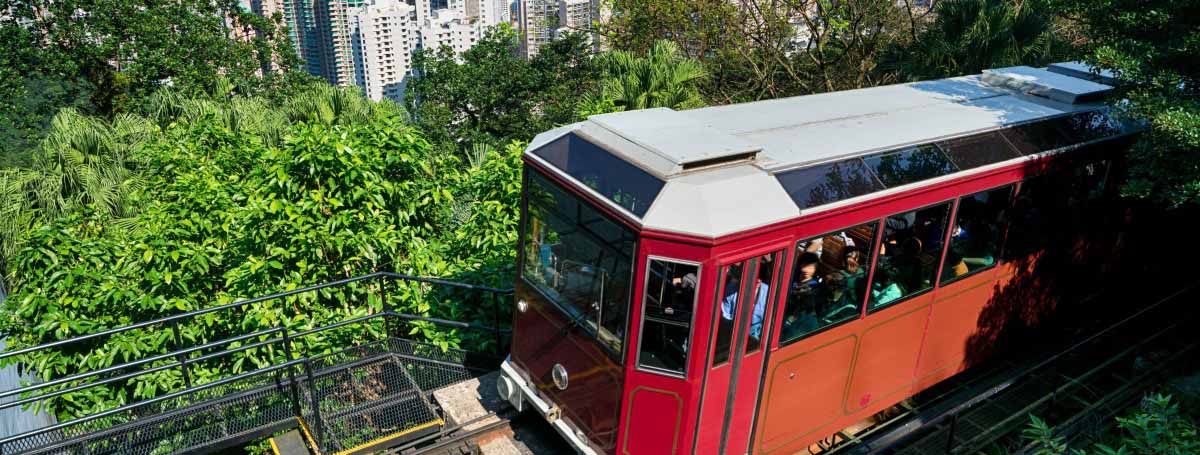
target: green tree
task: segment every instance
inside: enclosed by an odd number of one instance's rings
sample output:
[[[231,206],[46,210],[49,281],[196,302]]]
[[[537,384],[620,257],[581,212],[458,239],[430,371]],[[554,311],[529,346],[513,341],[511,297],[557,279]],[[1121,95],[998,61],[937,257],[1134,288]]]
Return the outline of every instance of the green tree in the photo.
[[[0,171],[0,194],[0,214],[22,216],[20,236],[7,268],[10,297],[0,315],[0,329],[14,348],[80,335],[120,325],[379,270],[446,277],[502,286],[511,276],[520,189],[520,143],[484,151],[473,167],[431,146],[393,103],[372,104],[359,94],[318,85],[280,102],[217,91],[197,97],[163,91],[146,102],[147,117],[121,116],[112,122],[76,114],[62,115],[55,121],[68,133],[52,132],[44,151],[57,150],[64,160],[84,150],[109,150],[107,143],[128,143],[125,179],[143,182],[125,189],[126,212],[109,214],[102,198],[76,196],[54,216],[30,208],[40,204],[25,188],[37,185],[36,168]],[[201,343],[279,325],[299,330],[379,311],[378,287],[355,286],[247,307],[246,311],[217,314],[182,328],[186,343]],[[173,342],[159,331],[135,331],[62,350],[48,350],[19,359],[45,380],[84,372],[170,350]],[[179,372],[165,371],[69,395],[45,405],[63,420],[182,388]],[[399,311],[491,323],[491,310],[454,299],[428,299],[429,288],[401,285],[389,301]],[[283,354],[271,349],[256,349],[234,357],[195,367],[193,381],[205,382],[247,371]],[[318,353],[350,345],[361,339],[361,327],[304,340],[303,353]],[[419,326],[409,336],[449,347],[488,338]],[[93,134],[107,139],[88,142]]]
[[[702,64],[683,55],[676,44],[670,41],[660,40],[653,45],[645,55],[627,51],[613,51],[599,57],[604,76],[599,91],[586,97],[580,107],[583,116],[597,113],[663,107],[675,109],[688,109],[706,105],[698,89],[707,76]]]
[[[1131,171],[1125,193],[1131,196],[1150,199],[1171,207],[1200,203],[1200,123],[1200,66],[1196,65],[1196,56],[1200,54],[1200,0],[1058,0],[1055,5],[1071,19],[1079,23],[1086,38],[1087,61],[1098,68],[1112,71],[1120,80],[1125,96],[1114,105],[1117,111],[1149,128],[1130,152]]]
[[[932,22],[907,43],[893,47],[884,59],[883,70],[898,72],[901,79],[916,81],[979,73],[985,69],[1019,65],[1039,66],[1067,59],[1074,50],[1063,38],[1062,27],[1057,24],[1053,9],[1047,2],[1039,0],[945,0],[937,3],[931,14]]]
[[[297,59],[278,17],[268,19],[240,9],[236,0],[204,1],[141,2],[125,0],[11,0],[0,5],[0,40],[6,44],[0,54],[0,133],[0,153],[8,157],[0,162],[27,163],[30,146],[40,141],[42,131],[59,108],[72,107],[107,117],[137,109],[138,102],[161,86],[168,84],[187,91],[203,91],[215,85],[220,78],[232,80],[243,93],[268,92],[296,82],[301,76],[290,72]]]
[[[1180,411],[1179,405],[1168,395],[1155,394],[1144,398],[1139,408],[1129,416],[1116,418],[1117,427],[1120,433],[1113,444],[1097,444],[1090,450],[1069,447],[1062,437],[1055,434],[1054,428],[1035,416],[1031,416],[1031,423],[1023,432],[1023,437],[1033,445],[1033,455],[1187,455],[1200,453],[1200,433],[1194,423]]]
[[[882,53],[896,42],[909,39],[909,22],[904,19],[904,9],[893,2],[870,0],[791,0],[783,2],[768,0],[711,1],[707,0],[613,0],[610,18],[597,28],[616,49],[640,53],[647,52],[656,40],[665,39],[675,42],[684,54],[701,62],[710,75],[702,91],[708,102],[718,104],[749,101],[880,85],[895,80],[890,73],[879,71],[878,62]]]
[[[413,60],[414,76],[407,88],[405,103],[416,125],[439,147],[467,151],[475,144],[501,145],[516,140],[526,141],[542,131],[572,120],[579,97],[596,78],[586,39],[583,34],[572,34],[545,47],[530,61],[518,55],[518,35],[509,26],[491,28],[472,48],[459,55],[448,47],[432,50],[417,50]]]

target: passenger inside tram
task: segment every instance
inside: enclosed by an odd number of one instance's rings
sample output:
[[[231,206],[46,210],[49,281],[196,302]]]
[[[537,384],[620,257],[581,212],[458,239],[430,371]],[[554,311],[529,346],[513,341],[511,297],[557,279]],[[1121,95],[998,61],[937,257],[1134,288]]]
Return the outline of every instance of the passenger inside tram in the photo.
[[[880,250],[879,268],[872,288],[872,308],[878,308],[894,301],[932,289],[946,233],[950,204],[946,203],[896,215],[888,218]]]
[[[873,243],[878,223],[872,223],[829,234],[797,243],[796,249],[798,256],[793,269],[792,280],[787,289],[787,299],[781,331],[781,343],[785,344],[827,327],[855,318],[859,315],[866,292],[868,269],[871,263],[868,251],[860,249],[857,245],[869,245]]]

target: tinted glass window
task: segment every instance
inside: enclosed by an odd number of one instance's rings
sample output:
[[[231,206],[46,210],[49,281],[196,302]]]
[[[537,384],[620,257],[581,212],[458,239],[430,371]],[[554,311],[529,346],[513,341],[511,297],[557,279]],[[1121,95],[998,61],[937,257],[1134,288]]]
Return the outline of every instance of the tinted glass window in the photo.
[[[1054,233],[1062,230],[1054,228],[1055,218],[1066,210],[1065,199],[1061,194],[1061,186],[1055,184],[1054,175],[1044,175],[1022,182],[1010,215],[1004,256],[1006,260],[1019,260],[1045,248],[1051,241]]]
[[[573,134],[568,134],[538,149],[534,150],[533,154],[547,161],[556,167],[637,216],[643,216],[664,186],[664,182],[639,168],[613,155],[588,141]]]
[[[866,157],[864,161],[884,186],[890,188],[952,173],[956,171],[955,167],[934,144],[926,144]]]
[[[848,160],[780,173],[777,178],[796,204],[802,209],[830,203],[882,190],[883,186],[871,173],[861,159]]]
[[[731,347],[735,316],[738,309],[738,296],[742,284],[741,280],[743,268],[743,264],[739,263],[726,267],[723,272],[720,291],[718,295],[716,316],[717,324],[714,353],[712,365],[717,366],[725,363],[729,360]]]
[[[1035,154],[1065,146],[1071,143],[1061,128],[1056,125],[1056,121],[1052,120],[1032,123],[1003,130],[1001,134],[1023,155]]]
[[[961,170],[966,170],[1004,161],[1021,156],[1015,149],[996,132],[988,133],[940,142],[938,144],[954,164]]]
[[[635,234],[538,174],[529,172],[526,187],[528,204],[524,238],[525,251],[522,277],[543,293],[571,318],[590,330],[601,344],[611,349],[613,354],[620,356],[625,331],[632,263],[635,247]]]
[[[1122,133],[1122,125],[1110,116],[1102,112],[1092,111],[1073,115],[1060,119],[1057,123],[1064,134],[1072,143],[1079,143],[1116,135]]]
[[[931,289],[934,283],[946,233],[951,203],[946,203],[896,215],[886,219],[879,254],[879,259],[872,282],[871,310],[877,309]]]
[[[774,294],[775,276],[778,266],[778,254],[760,256],[757,265],[756,279],[754,284],[753,299],[754,305],[751,312],[745,352],[748,354],[758,351],[762,344],[762,339],[764,331],[764,322],[770,315],[771,303]]]
[[[1005,218],[1012,196],[1012,186],[1008,186],[963,197],[960,201],[951,234],[949,247],[946,253],[941,279],[943,283],[993,267],[999,257],[999,245],[1001,240]]]
[[[780,337],[780,345],[784,345],[825,328],[859,317],[866,292],[872,251],[878,223],[875,222],[798,242],[787,297]]]
[[[686,372],[688,345],[692,319],[699,279],[699,266],[655,259],[648,261],[647,280],[643,303],[644,315],[640,345],[639,366],[681,375]]]

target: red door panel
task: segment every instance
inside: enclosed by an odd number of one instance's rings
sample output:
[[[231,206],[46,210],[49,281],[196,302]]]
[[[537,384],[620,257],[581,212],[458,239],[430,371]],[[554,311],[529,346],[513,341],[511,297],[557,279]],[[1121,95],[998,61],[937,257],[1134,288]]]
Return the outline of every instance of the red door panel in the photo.
[[[622,453],[629,455],[653,455],[678,453],[684,405],[683,400],[676,392],[645,387],[636,387],[629,395],[629,416],[624,423],[625,433],[630,434],[630,429],[636,427],[639,437],[626,438]]]
[[[904,398],[912,383],[932,299],[932,294],[925,294],[869,316],[865,319],[867,327],[862,334],[858,355],[853,371],[851,383],[844,404],[846,413],[860,411],[877,404],[889,405]]]
[[[843,415],[842,404],[858,341],[855,322],[773,352],[772,365],[766,373],[757,434],[752,452],[757,454],[792,453],[800,449],[812,439],[824,436],[817,431]]]
[[[973,337],[982,330],[987,331],[987,321],[980,321],[980,314],[993,295],[995,270],[993,269],[964,278],[939,289],[935,297],[936,301],[932,308],[916,374],[917,381],[913,393],[928,387],[961,371]]]

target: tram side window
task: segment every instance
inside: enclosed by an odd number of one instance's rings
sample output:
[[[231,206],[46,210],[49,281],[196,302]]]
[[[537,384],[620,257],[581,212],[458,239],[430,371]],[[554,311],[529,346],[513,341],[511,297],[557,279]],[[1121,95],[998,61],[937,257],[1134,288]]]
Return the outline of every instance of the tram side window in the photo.
[[[743,265],[739,263],[725,267],[723,274],[721,291],[719,295],[717,321],[717,333],[712,364],[714,367],[725,363],[729,360],[735,317],[738,313],[739,300],[738,295],[742,285],[741,281],[743,270]]]
[[[1005,186],[964,197],[960,200],[942,270],[941,282],[945,284],[958,278],[990,268],[996,264],[999,254],[999,249],[1006,213],[1012,197],[1013,186]]]
[[[878,264],[872,282],[870,310],[875,310],[931,289],[934,283],[947,229],[947,223],[951,206],[949,202],[892,216],[885,221],[883,238],[880,245]]]
[[[786,345],[818,331],[858,317],[867,291],[867,279],[871,262],[871,251],[878,229],[878,221],[798,242],[796,249],[796,256],[788,289],[783,321],[780,334],[780,345]]]
[[[1027,259],[1030,255],[1046,248],[1060,229],[1055,228],[1056,222],[1060,221],[1067,208],[1065,198],[1061,197],[1061,188],[1055,181],[1058,176],[1044,175],[1022,182],[1013,205],[1005,247],[1004,257],[1006,261]]]
[[[686,372],[688,344],[699,279],[699,266],[650,258],[647,273],[647,280],[643,303],[643,322],[638,359],[639,367],[681,375]]]

